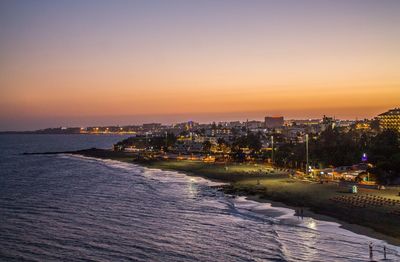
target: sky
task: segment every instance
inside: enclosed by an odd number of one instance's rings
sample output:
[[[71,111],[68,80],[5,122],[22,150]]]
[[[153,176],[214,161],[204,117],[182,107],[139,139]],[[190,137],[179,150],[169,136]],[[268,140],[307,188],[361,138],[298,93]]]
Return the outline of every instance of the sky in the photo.
[[[391,108],[400,106],[400,1],[391,0],[310,0],[306,1],[268,0],[175,0],[149,0],[103,1],[99,0],[35,1],[1,0],[0,5],[0,130],[32,130],[46,127],[137,124],[152,122],[170,123],[191,120],[203,122],[230,120],[261,119],[267,115],[282,115],[286,118],[314,118],[329,115],[344,119],[371,118]]]

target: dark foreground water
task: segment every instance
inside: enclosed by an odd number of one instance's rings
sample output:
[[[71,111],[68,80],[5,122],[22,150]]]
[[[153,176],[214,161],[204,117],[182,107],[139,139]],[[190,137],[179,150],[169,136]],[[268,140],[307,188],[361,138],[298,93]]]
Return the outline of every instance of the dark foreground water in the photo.
[[[368,261],[368,242],[374,242],[374,259],[382,259],[382,246],[386,244],[391,261],[400,261],[400,249],[378,240],[355,234],[339,228],[335,223],[319,221],[308,218],[302,220],[294,217],[292,210],[272,207],[240,198],[234,200],[209,187],[211,183],[203,179],[188,177],[182,174],[149,169],[130,164],[64,155],[38,155],[22,156],[21,152],[55,151],[79,149],[96,146],[106,148],[122,138],[121,136],[47,135],[1,135],[0,140],[0,261],[7,261]]]

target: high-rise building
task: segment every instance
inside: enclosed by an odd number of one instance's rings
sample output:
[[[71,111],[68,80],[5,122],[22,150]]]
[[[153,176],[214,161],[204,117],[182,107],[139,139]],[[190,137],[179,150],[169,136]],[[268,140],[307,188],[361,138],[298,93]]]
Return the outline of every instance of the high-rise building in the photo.
[[[268,116],[266,117],[265,118],[265,127],[268,128],[273,128],[282,127],[284,124],[284,117],[282,116],[276,116],[272,117]]]
[[[396,108],[392,109],[379,115],[378,116],[380,128],[383,130],[388,129],[396,130],[394,131],[400,132],[400,108]]]

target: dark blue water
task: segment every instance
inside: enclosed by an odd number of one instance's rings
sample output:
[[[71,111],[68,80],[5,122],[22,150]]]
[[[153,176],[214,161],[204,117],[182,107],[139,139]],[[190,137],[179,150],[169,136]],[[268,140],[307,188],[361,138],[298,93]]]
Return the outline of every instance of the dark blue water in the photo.
[[[368,261],[368,242],[373,241],[376,259],[382,258],[381,249],[385,242],[355,234],[339,228],[337,224],[307,218],[301,221],[294,217],[292,209],[274,208],[267,204],[261,204],[243,199],[232,199],[209,187],[211,183],[203,179],[190,177],[178,173],[147,169],[135,165],[108,160],[101,160],[65,155],[19,155],[23,152],[60,151],[97,147],[108,148],[123,136],[46,135],[1,135],[0,143],[0,260],[5,261]],[[397,262],[400,258],[398,247],[387,245],[390,259]]]

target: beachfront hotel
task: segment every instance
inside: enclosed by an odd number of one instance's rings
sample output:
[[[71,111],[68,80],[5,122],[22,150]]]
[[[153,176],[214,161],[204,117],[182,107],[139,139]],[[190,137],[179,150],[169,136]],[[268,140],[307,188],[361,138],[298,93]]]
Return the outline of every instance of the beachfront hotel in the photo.
[[[400,132],[400,108],[395,108],[393,109],[392,109],[379,115],[378,116],[380,127],[382,130],[391,129]]]

